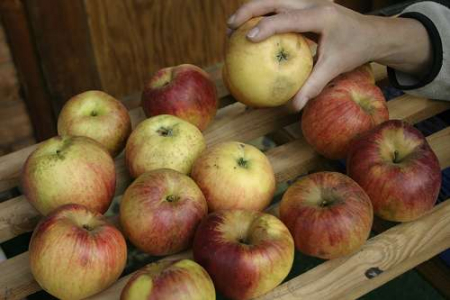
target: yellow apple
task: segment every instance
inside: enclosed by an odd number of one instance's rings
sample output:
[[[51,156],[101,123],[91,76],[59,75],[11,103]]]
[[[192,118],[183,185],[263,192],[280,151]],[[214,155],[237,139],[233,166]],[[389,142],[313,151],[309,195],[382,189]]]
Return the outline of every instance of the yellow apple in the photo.
[[[307,42],[302,35],[295,33],[276,34],[261,42],[256,43],[248,40],[246,35],[262,18],[255,18],[248,21],[234,32],[229,40],[225,58],[225,68],[224,72],[226,85],[232,95],[240,102],[252,107],[269,107],[280,106],[291,99],[303,85],[311,72],[313,64],[311,52]]]

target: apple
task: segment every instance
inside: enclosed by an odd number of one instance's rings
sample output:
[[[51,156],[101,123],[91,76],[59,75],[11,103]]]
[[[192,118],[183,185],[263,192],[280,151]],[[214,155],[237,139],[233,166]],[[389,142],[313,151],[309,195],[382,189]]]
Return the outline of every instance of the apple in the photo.
[[[301,34],[293,33],[276,34],[261,42],[255,43],[248,40],[246,36],[249,30],[255,26],[262,18],[253,18],[245,23],[232,34],[228,41],[225,58],[225,81],[230,92],[239,102],[252,107],[270,107],[279,106],[289,101],[298,91],[302,87],[312,70],[313,61],[309,46]]]
[[[141,105],[147,117],[163,114],[167,114],[174,115],[191,123],[203,131],[215,117],[218,105],[218,99],[216,87],[209,74],[197,66],[188,64],[181,65],[162,69],[155,73],[145,86],[142,95]]]
[[[249,299],[258,297],[268,292],[280,284],[289,273],[293,263],[294,255],[294,241],[289,231],[283,223],[274,216],[260,212],[247,210],[223,210],[208,215],[201,223],[194,238],[193,251],[194,259],[205,268],[211,277],[216,288],[227,297],[233,299]]]
[[[135,178],[147,171],[163,168],[170,168],[185,174],[189,174],[194,162],[206,146],[204,138],[200,130],[195,126],[177,117],[170,115],[159,115],[150,118],[140,123],[130,136],[127,142],[125,153],[125,159],[127,167],[131,176]]]
[[[356,252],[366,241],[369,236],[373,220],[373,209],[369,198],[363,189],[348,176],[335,172],[318,172],[301,178],[287,189],[280,204],[280,218],[289,229],[294,238],[296,248],[305,254],[325,259],[333,259]]]
[[[400,120],[390,120],[378,126],[352,143],[347,160],[347,167],[348,175],[354,179],[368,194],[372,202],[375,214],[384,219],[391,221],[403,222],[415,220],[433,208],[439,194],[441,182],[441,171],[437,157],[422,134],[412,126]]]
[[[120,208],[120,221],[125,234],[135,246],[152,255],[167,255],[176,253],[186,249],[190,246],[196,229],[201,220],[208,214],[208,208],[204,195],[192,179],[186,175],[170,169],[161,169],[143,173],[128,187],[121,201]]]
[[[97,141],[105,146],[113,157],[119,154],[125,146],[127,139],[131,132],[131,124],[130,117],[126,108],[122,103],[113,97],[101,91],[88,91],[77,95],[68,100],[62,109],[58,119],[58,135],[84,136],[89,137]]]
[[[209,211],[215,211],[225,209],[242,209],[257,210],[261,211],[269,205],[273,197],[275,191],[276,185],[275,175],[269,160],[262,152],[253,146],[238,142],[224,142],[213,146],[203,152],[193,166],[191,175],[202,191],[206,198],[208,205]]]
[[[150,264],[135,273],[128,282],[122,291],[120,300],[152,299],[175,300],[216,300],[215,289],[212,280],[206,271],[197,263],[189,259],[183,259],[174,261],[161,261]]]
[[[389,114],[386,101],[381,91],[377,86],[363,80],[343,80],[332,81],[317,97],[312,99],[308,102],[303,110],[301,122],[301,127],[306,141],[320,154],[330,159],[341,159],[346,157],[351,140],[381,123],[389,119]]]
[[[370,63],[368,63],[354,69],[354,70],[341,74],[333,80],[335,82],[339,80],[350,80],[355,82],[357,81],[375,84],[375,77],[371,66]]]
[[[114,195],[116,178],[114,161],[106,149],[101,144],[90,138],[73,136],[57,136],[42,143],[27,159],[23,167],[21,175],[21,187],[26,198],[43,216],[62,205],[72,203],[81,204],[94,211],[104,213],[109,207]]]
[[[84,299],[105,289],[117,280],[124,269],[127,257],[127,249],[125,240],[121,233],[100,214],[90,210],[84,206],[75,204],[70,204],[60,207],[44,218],[34,230],[29,247],[29,258],[31,271],[35,279],[44,290],[56,297],[63,299]]]

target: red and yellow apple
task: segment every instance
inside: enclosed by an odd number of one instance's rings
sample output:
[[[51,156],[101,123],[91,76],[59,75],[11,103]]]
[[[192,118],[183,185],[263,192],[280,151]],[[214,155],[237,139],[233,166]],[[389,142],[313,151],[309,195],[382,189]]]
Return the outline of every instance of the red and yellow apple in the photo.
[[[301,88],[311,72],[313,64],[312,56],[307,42],[300,34],[290,33],[276,34],[261,42],[255,43],[248,40],[246,36],[249,30],[255,26],[263,18],[255,18],[248,21],[236,30],[229,39],[226,51],[225,60],[224,80],[230,92],[239,102],[252,107],[270,107],[279,106],[289,101]]]
[[[128,282],[122,291],[121,300],[153,299],[170,300],[216,300],[215,288],[209,275],[200,265],[193,261],[188,259],[175,261],[161,261],[150,264],[135,273]]]
[[[136,178],[143,173],[149,171],[162,168],[167,168],[175,170],[185,174],[189,174],[194,162],[200,154],[206,148],[204,137],[198,128],[190,123],[172,115],[159,115],[145,120],[139,124],[129,137],[126,147],[125,154],[126,165],[132,177]]]
[[[77,95],[68,100],[62,109],[58,119],[58,135],[84,136],[89,137],[97,141],[105,146],[113,157],[117,155],[124,149],[127,139],[131,132],[131,121],[126,107],[118,100],[104,92],[100,91],[88,91]]]
[[[57,136],[44,142],[29,156],[24,165],[21,175],[21,186],[26,199],[40,212],[45,215],[61,205],[73,203],[81,204],[94,211],[104,213],[109,207],[115,192],[115,182],[116,178],[114,161],[106,149],[99,143],[87,137]]]
[[[187,248],[191,245],[196,229],[201,220],[207,215],[208,211],[207,203],[201,191],[192,179],[186,175],[170,169],[159,169],[142,174],[128,187],[121,201],[120,208],[120,221],[125,234],[133,244],[142,250],[152,255],[167,255],[179,252]]]
[[[141,105],[147,117],[165,114],[174,115],[189,122],[198,127],[202,131],[206,129],[209,124],[214,118],[217,111],[218,103],[218,99],[216,87],[214,83],[206,72],[197,66],[188,64],[184,64],[178,66],[162,69],[155,73],[145,86],[142,95]]]
[[[193,166],[191,175],[205,195],[210,212],[225,209],[248,209],[261,211],[269,205],[275,192],[276,184],[275,176],[269,160],[262,152],[253,146],[238,142],[225,142],[213,146],[203,152]]]
[[[371,66],[370,63],[368,63],[361,66],[360,66],[349,72],[346,72],[333,79],[333,83],[339,80],[350,80],[354,82],[363,82],[368,83],[375,84],[375,77]]]
[[[294,257],[294,241],[289,231],[281,221],[272,215],[250,210],[224,210],[210,214],[201,223],[196,233],[193,246],[194,259],[205,268],[211,277],[217,290],[232,299],[249,299],[258,297],[268,292],[280,284],[290,272]]]
[[[347,167],[348,175],[354,179],[368,194],[372,202],[375,214],[384,219],[392,221],[403,222],[415,220],[433,208],[439,194],[441,182],[441,172],[438,159],[422,134],[412,126],[399,120],[392,120],[381,124],[352,143],[347,160]]]
[[[320,94],[308,102],[303,110],[301,125],[304,136],[307,141],[317,152],[326,157],[332,159],[340,159],[346,157],[351,140],[381,123],[389,119],[389,114],[386,101],[380,89],[371,83],[363,80],[342,79],[330,82]]]
[[[325,259],[331,259],[350,254],[358,250],[366,241],[369,236],[373,220],[373,209],[369,198],[363,189],[350,178],[345,175],[334,172],[319,172],[301,178],[287,189],[280,204],[280,218],[289,229],[294,238],[296,248],[305,254]]]
[[[82,205],[70,204],[58,208],[42,220],[34,230],[29,247],[29,253],[30,269],[35,279],[44,290],[56,297],[63,299],[84,299],[105,289],[117,280],[124,269],[127,257],[127,249],[125,239],[117,229],[106,221],[105,217],[98,213],[89,210]]]

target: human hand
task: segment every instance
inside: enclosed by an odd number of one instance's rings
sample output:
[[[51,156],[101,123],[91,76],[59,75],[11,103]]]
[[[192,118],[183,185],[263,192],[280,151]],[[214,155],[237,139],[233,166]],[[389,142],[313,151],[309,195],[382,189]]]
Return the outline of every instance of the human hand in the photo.
[[[254,42],[258,42],[278,33],[293,32],[313,34],[318,44],[316,63],[308,79],[291,102],[293,109],[297,111],[303,108],[307,101],[320,93],[327,83],[340,74],[351,70],[367,62],[374,61],[385,64],[406,72],[419,73],[430,64],[430,46],[426,30],[420,22],[412,19],[397,19],[363,15],[327,0],[254,0],[243,5],[228,21],[228,26],[233,29],[237,28],[248,20],[254,17],[273,14],[264,18],[252,29],[247,34],[248,39]]]

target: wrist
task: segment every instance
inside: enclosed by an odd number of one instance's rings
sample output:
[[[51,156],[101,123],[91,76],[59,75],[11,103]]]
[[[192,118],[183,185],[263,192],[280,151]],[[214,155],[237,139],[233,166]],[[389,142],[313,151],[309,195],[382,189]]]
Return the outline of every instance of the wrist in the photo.
[[[430,39],[427,30],[422,23],[414,19],[406,18],[396,18],[374,17],[374,26],[377,28],[378,44],[374,53],[374,61],[400,71],[414,75],[419,76],[427,72],[433,62],[432,47]]]

